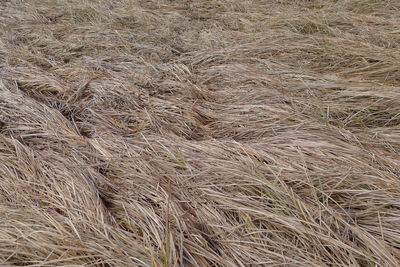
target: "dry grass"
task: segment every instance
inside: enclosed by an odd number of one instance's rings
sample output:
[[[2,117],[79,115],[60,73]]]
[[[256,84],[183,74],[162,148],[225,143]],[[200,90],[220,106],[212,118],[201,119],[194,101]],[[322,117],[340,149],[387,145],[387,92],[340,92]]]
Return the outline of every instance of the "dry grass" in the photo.
[[[400,1],[382,0],[247,0],[168,0],[10,0],[0,2],[0,265],[53,266],[57,265],[80,266],[307,266],[400,266]]]

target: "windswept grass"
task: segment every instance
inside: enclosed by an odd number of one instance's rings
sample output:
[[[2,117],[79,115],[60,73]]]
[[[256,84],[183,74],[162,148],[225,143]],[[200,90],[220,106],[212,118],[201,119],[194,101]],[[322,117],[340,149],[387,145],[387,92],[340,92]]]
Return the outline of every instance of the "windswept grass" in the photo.
[[[169,1],[109,0],[11,0],[0,2],[0,263],[9,266],[283,266],[375,266],[400,267],[400,2],[379,0],[249,1],[229,0]]]

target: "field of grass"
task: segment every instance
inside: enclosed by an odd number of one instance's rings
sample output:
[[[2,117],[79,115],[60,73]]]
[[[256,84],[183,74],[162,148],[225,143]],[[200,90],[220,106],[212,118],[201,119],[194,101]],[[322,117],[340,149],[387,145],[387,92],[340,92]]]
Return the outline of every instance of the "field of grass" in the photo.
[[[327,266],[400,267],[400,1],[394,0],[37,0],[1,0],[0,5],[0,266],[221,266],[228,267],[275,266],[322,267]]]

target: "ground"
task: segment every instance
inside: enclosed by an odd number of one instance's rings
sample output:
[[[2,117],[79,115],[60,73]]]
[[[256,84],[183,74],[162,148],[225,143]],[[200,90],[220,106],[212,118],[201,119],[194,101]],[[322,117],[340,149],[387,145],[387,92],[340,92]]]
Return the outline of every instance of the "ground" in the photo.
[[[380,0],[197,0],[2,0],[0,6],[0,264],[40,266],[305,266],[400,266],[400,1]]]

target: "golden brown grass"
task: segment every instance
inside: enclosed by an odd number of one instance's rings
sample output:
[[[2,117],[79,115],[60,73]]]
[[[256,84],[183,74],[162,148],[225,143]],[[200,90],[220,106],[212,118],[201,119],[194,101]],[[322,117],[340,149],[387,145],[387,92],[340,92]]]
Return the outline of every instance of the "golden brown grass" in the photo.
[[[11,0],[0,2],[0,264],[39,266],[281,266],[400,266],[400,1],[380,0],[264,0],[199,0],[195,1],[181,0]]]

